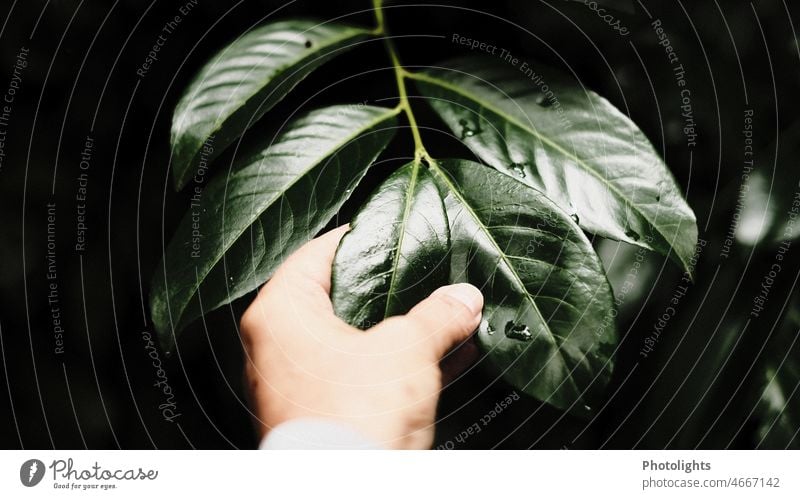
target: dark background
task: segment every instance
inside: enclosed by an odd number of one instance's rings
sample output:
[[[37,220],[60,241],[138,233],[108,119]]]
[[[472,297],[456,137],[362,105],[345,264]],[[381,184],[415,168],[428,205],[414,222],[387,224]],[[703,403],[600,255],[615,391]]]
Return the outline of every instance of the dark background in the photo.
[[[170,423],[160,416],[162,399],[142,332],[153,332],[146,306],[149,284],[162,250],[187,206],[189,193],[175,193],[168,179],[169,131],[172,108],[195,71],[218,49],[256,24],[289,17],[335,18],[371,26],[370,2],[198,1],[165,44],[145,78],[136,74],[163,26],[187,2],[79,1],[4,1],[0,9],[0,93],[7,89],[20,48],[30,49],[20,89],[14,97],[0,178],[0,334],[3,365],[0,388],[0,442],[4,448],[250,448],[256,444],[242,392],[240,346],[235,326],[248,298],[215,312],[185,331],[174,357],[161,356],[180,416]],[[797,185],[797,134],[791,131],[799,111],[800,58],[796,30],[800,9],[787,1],[646,2],[613,13],[632,33],[623,38],[581,2],[494,0],[490,2],[391,2],[385,9],[389,25],[401,54],[405,65],[423,65],[468,52],[450,41],[453,32],[505,47],[521,57],[569,68],[635,120],[664,156],[696,214],[701,238],[708,241],[700,256],[696,279],[647,359],[638,353],[680,281],[680,270],[654,253],[645,255],[645,270],[621,306],[618,326],[622,340],[608,402],[591,423],[575,420],[531,399],[516,401],[483,431],[454,446],[529,448],[796,447],[800,396],[785,385],[782,424],[791,431],[761,440],[771,416],[762,395],[766,367],[789,351],[788,367],[798,367],[795,286],[798,273],[798,248],[791,248],[760,317],[747,321],[761,282],[774,259],[775,245],[734,243],[728,258],[720,258],[721,245],[731,229],[742,180],[744,111],[753,108],[756,166],[777,189]],[[261,139],[319,88],[334,85],[304,106],[357,102],[390,105],[396,88],[381,43],[372,41],[320,68],[247,134]],[[448,442],[495,406],[512,389],[476,371],[444,391],[437,444]],[[681,101],[670,67],[649,23],[660,18],[685,69],[698,130],[698,145],[690,149],[682,132]],[[64,335],[64,353],[55,355],[47,273],[47,203],[56,203],[56,278]],[[87,135],[94,139],[89,172],[87,251],[75,252],[77,175]],[[399,164],[412,148],[410,135],[402,132],[384,156],[396,159],[374,170],[341,213],[344,222],[394,162]],[[635,249],[596,240],[616,287],[637,255]],[[434,158],[467,153],[444,133],[425,129],[426,143]],[[444,129],[421,101],[414,104],[422,126]],[[336,84],[344,75],[381,68],[385,70]],[[230,153],[216,164],[218,174],[229,164]]]

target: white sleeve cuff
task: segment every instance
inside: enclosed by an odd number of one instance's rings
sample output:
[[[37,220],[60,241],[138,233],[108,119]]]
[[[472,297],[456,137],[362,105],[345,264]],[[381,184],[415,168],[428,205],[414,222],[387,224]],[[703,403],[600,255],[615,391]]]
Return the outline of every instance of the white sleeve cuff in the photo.
[[[382,447],[363,435],[354,428],[346,424],[331,420],[310,418],[298,418],[281,423],[268,432],[259,445],[259,449],[272,450],[287,450],[291,449],[318,450],[326,449],[333,450],[355,449],[366,450],[382,449]]]

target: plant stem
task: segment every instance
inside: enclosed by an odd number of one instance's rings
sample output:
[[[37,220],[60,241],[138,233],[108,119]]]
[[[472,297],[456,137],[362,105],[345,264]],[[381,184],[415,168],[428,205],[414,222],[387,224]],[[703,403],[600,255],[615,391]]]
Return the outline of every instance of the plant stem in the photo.
[[[373,0],[373,10],[375,14],[376,20],[376,27],[372,32],[377,35],[384,35],[385,26],[383,13],[382,6],[382,0]]]
[[[384,17],[382,7],[382,0],[373,0],[373,4],[377,25],[375,32],[384,36],[383,40],[392,63],[395,75],[400,101],[397,108],[405,112],[412,133],[415,146],[415,163],[419,163],[423,158],[429,163],[434,162],[423,145],[419,128],[408,98],[405,80],[410,74],[401,64],[393,43],[385,29]]]

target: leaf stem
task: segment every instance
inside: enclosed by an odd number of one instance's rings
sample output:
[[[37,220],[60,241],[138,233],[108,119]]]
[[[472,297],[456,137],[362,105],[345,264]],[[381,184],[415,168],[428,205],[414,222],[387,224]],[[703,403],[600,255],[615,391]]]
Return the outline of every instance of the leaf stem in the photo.
[[[384,35],[383,40],[392,63],[398,91],[399,103],[396,109],[404,111],[407,117],[413,137],[415,148],[415,163],[419,163],[423,159],[432,164],[432,159],[424,147],[418,125],[409,100],[405,81],[411,74],[401,64],[393,43],[386,31],[382,6],[382,0],[373,0],[373,4],[377,25],[375,29],[375,33]]]
[[[383,0],[373,0],[373,10],[375,14],[376,20],[376,28],[374,28],[373,33],[377,35],[383,35],[385,32],[385,25],[383,12],[382,8],[382,4]]]

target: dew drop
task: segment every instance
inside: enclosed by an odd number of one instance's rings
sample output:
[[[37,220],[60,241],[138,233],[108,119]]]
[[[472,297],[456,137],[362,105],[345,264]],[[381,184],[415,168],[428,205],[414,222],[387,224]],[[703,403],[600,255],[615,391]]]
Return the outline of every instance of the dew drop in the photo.
[[[505,334],[508,338],[515,339],[521,341],[530,341],[532,338],[532,334],[529,329],[527,325],[523,324],[518,324],[513,321],[508,321],[505,327]]]
[[[460,119],[459,124],[461,127],[461,140],[475,135],[481,131],[479,127],[471,125],[468,120],[464,119]]]
[[[489,335],[493,335],[495,333],[495,329],[489,324],[488,320],[483,320],[481,323],[480,327],[480,331],[482,331]]]
[[[544,95],[542,94],[537,97],[536,102],[539,106],[544,107],[546,108],[551,106],[552,105],[552,101]]]
[[[570,216],[575,223],[578,224],[580,223],[580,219],[577,213],[572,213]]]
[[[305,47],[308,48],[312,47],[313,44],[311,40],[306,40],[305,43]]]
[[[656,195],[656,201],[659,202],[660,202],[661,198],[660,194],[658,195]]]
[[[526,176],[524,168],[525,164],[523,163],[512,163],[511,167],[513,171],[517,176],[521,178],[525,178]]]
[[[587,411],[591,411],[591,407],[588,405],[584,405],[584,409]]]

